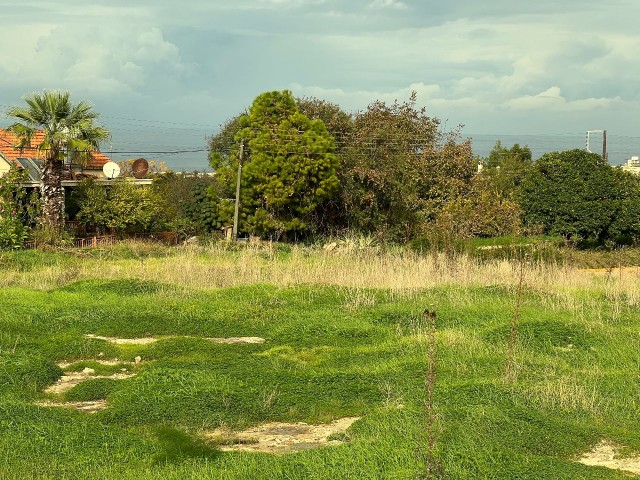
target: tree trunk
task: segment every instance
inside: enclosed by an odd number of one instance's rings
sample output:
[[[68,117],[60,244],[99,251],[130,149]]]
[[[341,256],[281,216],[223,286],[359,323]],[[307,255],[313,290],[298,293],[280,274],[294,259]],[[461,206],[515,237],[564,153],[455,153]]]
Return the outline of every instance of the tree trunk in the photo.
[[[63,161],[49,158],[44,162],[42,170],[42,183],[41,192],[42,212],[41,219],[44,226],[52,227],[57,230],[62,230],[64,223],[64,197],[65,193],[62,185]]]

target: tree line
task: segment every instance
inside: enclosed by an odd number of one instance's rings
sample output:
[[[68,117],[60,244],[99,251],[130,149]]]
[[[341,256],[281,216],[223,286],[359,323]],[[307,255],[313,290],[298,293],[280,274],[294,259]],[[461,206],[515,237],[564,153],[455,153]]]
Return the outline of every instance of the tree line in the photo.
[[[9,128],[27,145],[40,127],[46,132],[40,149],[45,152],[40,199],[26,198],[19,188],[18,173],[5,177],[0,198],[0,247],[13,248],[37,230],[60,231],[64,218],[83,222],[99,229],[133,232],[169,229],[185,235],[216,233],[233,224],[238,175],[240,171],[239,234],[283,241],[293,241],[332,235],[361,234],[396,243],[419,239],[442,243],[454,239],[539,234],[558,235],[581,245],[634,244],[640,243],[640,177],[610,166],[597,155],[581,150],[548,153],[535,161],[528,146],[496,144],[486,159],[474,156],[470,139],[463,139],[459,128],[446,131],[439,120],[417,106],[415,93],[406,101],[389,103],[375,101],[362,111],[348,114],[337,105],[318,98],[296,98],[287,90],[262,93],[247,110],[228,120],[220,131],[209,138],[209,162],[215,174],[189,174],[168,172],[155,176],[150,188],[119,182],[108,188],[86,180],[65,201],[59,173],[65,155],[82,161],[101,138],[108,138],[108,131],[96,122],[97,116],[86,103],[72,104],[66,92],[47,92],[27,98],[27,107],[13,107],[7,114],[18,121]]]
[[[360,233],[386,240],[403,242],[418,238],[442,239],[534,234],[561,236],[580,244],[637,243],[640,239],[640,178],[608,164],[598,155],[581,150],[547,153],[534,162],[530,148],[516,145],[509,148],[498,142],[487,158],[474,157],[471,142],[462,138],[460,128],[444,132],[439,119],[429,116],[426,109],[417,107],[415,93],[405,102],[374,102],[364,111],[348,114],[337,105],[317,98],[294,98],[290,91],[264,93],[257,97],[247,112],[233,117],[209,140],[210,162],[217,174],[207,193],[209,202],[216,205],[217,224],[232,225],[238,162],[242,162],[240,198],[240,231],[272,239],[304,238],[310,235]]]

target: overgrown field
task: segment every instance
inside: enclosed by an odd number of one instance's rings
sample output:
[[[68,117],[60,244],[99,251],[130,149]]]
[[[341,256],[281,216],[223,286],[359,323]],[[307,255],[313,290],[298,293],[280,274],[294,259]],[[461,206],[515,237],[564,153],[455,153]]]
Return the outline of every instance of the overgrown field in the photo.
[[[603,440],[618,446],[623,457],[640,451],[640,276],[636,268],[587,273],[571,266],[524,260],[521,278],[519,262],[396,252],[336,248],[330,251],[272,246],[231,249],[216,246],[164,249],[130,243],[108,249],[61,253],[23,252],[0,255],[0,478],[156,479],[423,479],[429,468],[449,479],[600,479],[629,478],[624,471],[580,464],[577,460]],[[237,431],[271,422],[324,424],[346,417],[360,417],[345,432],[332,435],[332,445],[283,454],[224,450],[239,442]],[[509,336],[517,302],[519,307],[514,351],[515,378],[505,378]],[[88,379],[59,393],[48,390],[63,375],[74,375],[86,369]],[[261,337],[265,343],[218,343],[210,338]],[[93,414],[71,408],[71,402],[97,402],[103,406]],[[147,344],[114,343],[106,337],[157,339]],[[427,391],[433,390],[434,415],[430,423],[426,403]],[[422,311],[437,311],[434,332]],[[428,381],[429,363],[435,363],[436,378]],[[226,435],[210,435],[221,426]],[[435,338],[436,351],[428,354]]]

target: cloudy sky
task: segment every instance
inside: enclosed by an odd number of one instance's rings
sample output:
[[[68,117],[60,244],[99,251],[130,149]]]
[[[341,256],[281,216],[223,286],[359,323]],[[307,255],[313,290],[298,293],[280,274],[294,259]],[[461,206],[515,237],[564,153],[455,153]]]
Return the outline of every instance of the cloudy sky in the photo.
[[[478,0],[199,0],[91,0],[0,0],[0,108],[18,104],[26,93],[48,89],[68,89],[75,100],[89,100],[102,115],[101,121],[114,132],[112,144],[104,148],[133,158],[133,151],[166,151],[203,148],[222,122],[247,108],[255,96],[266,90],[290,89],[298,96],[314,96],[338,103],[347,111],[362,110],[373,100],[406,100],[414,89],[420,103],[450,127],[463,123],[466,134],[584,134],[585,130],[606,128],[610,134],[637,139],[640,110],[640,28],[640,3],[636,0],[538,0],[534,1]]]

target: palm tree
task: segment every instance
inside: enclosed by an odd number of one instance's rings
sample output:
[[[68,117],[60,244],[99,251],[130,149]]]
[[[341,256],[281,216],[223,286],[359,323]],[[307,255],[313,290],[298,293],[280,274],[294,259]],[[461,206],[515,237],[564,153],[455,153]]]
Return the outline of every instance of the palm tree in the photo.
[[[60,230],[64,224],[64,189],[62,185],[63,164],[66,157],[81,163],[89,159],[92,151],[98,150],[100,142],[109,139],[110,135],[106,128],[95,123],[98,115],[89,104],[82,102],[75,105],[71,102],[69,91],[45,91],[41,94],[34,93],[24,98],[27,106],[10,108],[6,115],[18,121],[7,128],[19,138],[18,148],[28,147],[35,148],[42,153],[44,159],[41,171],[42,184],[41,191],[42,212],[41,219],[43,226]],[[43,132],[35,146],[30,143],[38,131]]]

